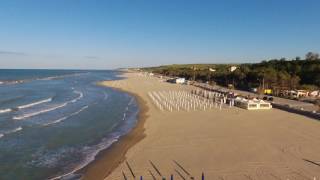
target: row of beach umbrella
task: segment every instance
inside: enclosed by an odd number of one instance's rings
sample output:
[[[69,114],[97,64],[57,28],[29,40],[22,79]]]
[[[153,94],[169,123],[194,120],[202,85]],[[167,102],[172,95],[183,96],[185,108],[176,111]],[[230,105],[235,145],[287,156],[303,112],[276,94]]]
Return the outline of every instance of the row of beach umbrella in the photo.
[[[205,110],[215,108],[223,109],[221,108],[228,102],[230,107],[234,105],[234,99],[228,99],[227,95],[222,93],[214,92],[198,89],[193,90],[189,91],[156,91],[148,92],[148,95],[154,104],[162,111],[167,111],[171,112],[176,111],[188,111]]]

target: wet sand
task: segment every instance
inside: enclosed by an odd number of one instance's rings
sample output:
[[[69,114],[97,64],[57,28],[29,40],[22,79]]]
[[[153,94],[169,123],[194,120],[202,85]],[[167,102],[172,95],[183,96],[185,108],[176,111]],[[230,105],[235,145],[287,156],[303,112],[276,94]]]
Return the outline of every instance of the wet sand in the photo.
[[[303,116],[275,109],[262,111],[248,111],[235,107],[231,108],[225,107],[221,110],[215,108],[204,111],[177,111],[171,112],[159,110],[152,102],[147,93],[151,91],[176,90],[191,90],[190,86],[165,83],[158,78],[141,76],[137,73],[127,73],[123,75],[128,79],[103,82],[103,85],[120,89],[133,93],[140,99],[139,103],[143,110],[138,125],[131,133],[124,137],[110,149],[100,154],[96,161],[87,168],[84,179],[96,180],[103,179],[112,180],[123,179],[123,173],[132,180],[131,169],[136,177],[142,175],[147,179],[152,179],[151,172],[158,180],[162,176],[168,177],[172,174],[178,179],[189,178],[193,176],[199,179],[203,171],[207,179],[211,180],[218,179],[261,179],[265,180],[278,179],[320,179],[320,122]],[[130,164],[131,171],[127,166],[126,161]]]

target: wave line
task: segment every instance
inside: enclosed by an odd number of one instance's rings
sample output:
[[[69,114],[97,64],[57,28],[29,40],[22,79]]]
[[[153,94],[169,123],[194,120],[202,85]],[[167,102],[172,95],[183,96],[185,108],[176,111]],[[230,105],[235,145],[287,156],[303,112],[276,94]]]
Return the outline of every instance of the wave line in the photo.
[[[46,109],[31,113],[20,115],[22,116],[14,116],[13,119],[16,120],[20,120],[31,117],[38,115],[55,110],[63,107],[69,104],[70,103],[74,103],[83,98],[83,93],[79,91],[75,91],[73,92],[78,94],[80,95],[76,98],[70,101],[68,101],[60,105],[56,106],[52,108]],[[33,106],[44,103],[45,102],[49,102],[53,99],[52,98],[48,98],[50,99],[47,99],[33,103],[22,106],[22,108],[25,108]],[[21,106],[17,108],[20,108],[21,110]]]
[[[50,108],[35,112],[27,114],[26,114],[19,116],[14,116],[13,119],[16,120],[20,120],[31,117],[41,114],[55,110],[63,107],[67,105],[69,103],[63,103],[63,104]]]
[[[23,109],[27,108],[41,104],[48,102],[51,102],[52,100],[52,98],[47,98],[49,99],[46,99],[34,102],[29,104],[23,105],[16,107],[19,109]]]
[[[6,109],[4,109],[0,110],[0,114],[5,113],[11,112],[13,110],[9,108]]]
[[[76,98],[70,101],[70,102],[74,103],[81,99],[82,97],[83,99],[83,93],[79,91],[75,91],[73,92],[80,95]]]
[[[5,134],[9,134],[17,132],[22,130],[23,128],[20,126],[12,130],[7,131]]]
[[[20,126],[14,129],[10,130],[9,130],[3,133],[0,133],[0,138],[4,137],[6,135],[14,133],[22,130],[23,128]]]
[[[81,108],[79,108],[81,109],[77,111],[73,113],[72,113],[69,115],[53,121],[42,125],[44,126],[48,126],[54,124],[59,123],[69,118],[78,114],[89,107],[87,104],[86,106],[85,106]]]

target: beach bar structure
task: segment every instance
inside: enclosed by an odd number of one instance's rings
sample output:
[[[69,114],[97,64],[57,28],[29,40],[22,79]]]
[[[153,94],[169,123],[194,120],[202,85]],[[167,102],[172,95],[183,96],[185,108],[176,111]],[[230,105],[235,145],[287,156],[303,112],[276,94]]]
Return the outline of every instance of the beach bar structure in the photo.
[[[187,82],[186,81],[185,78],[174,78],[167,80],[167,82],[179,84],[183,84]]]
[[[235,97],[235,106],[245,109],[250,110],[264,110],[262,109],[268,110],[272,108],[272,107],[271,103],[262,100],[256,99],[252,99],[252,100],[241,97],[237,97],[236,99]]]

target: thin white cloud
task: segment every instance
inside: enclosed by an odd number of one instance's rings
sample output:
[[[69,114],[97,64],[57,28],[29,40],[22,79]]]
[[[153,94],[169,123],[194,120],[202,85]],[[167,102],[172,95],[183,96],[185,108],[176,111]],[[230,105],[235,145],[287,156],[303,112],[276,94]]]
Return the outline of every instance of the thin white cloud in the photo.
[[[100,57],[96,56],[84,56],[84,58],[91,59],[100,59]]]
[[[13,55],[24,56],[28,54],[23,52],[10,51],[6,51],[0,50],[0,55]]]

